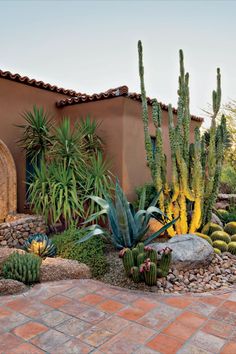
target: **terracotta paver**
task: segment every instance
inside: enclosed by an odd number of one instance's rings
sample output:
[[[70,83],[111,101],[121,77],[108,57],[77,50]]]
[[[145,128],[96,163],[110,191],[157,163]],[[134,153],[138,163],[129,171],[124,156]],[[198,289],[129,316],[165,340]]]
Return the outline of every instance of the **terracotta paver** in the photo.
[[[20,295],[0,297],[0,353],[13,354],[39,354],[43,353],[54,354],[87,353],[100,354],[155,354],[236,354],[236,286],[226,293],[220,292],[195,296],[190,295],[162,295],[118,288],[93,280],[70,280],[66,281],[38,284],[26,293]]]

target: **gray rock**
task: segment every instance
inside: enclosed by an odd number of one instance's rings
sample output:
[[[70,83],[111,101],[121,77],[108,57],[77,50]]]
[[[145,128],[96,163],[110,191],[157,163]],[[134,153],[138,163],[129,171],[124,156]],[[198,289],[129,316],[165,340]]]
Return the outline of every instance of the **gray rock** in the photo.
[[[216,214],[212,213],[211,222],[216,224],[222,227],[223,227],[223,224],[220,219]]]
[[[196,268],[203,268],[208,265],[211,261],[214,255],[214,251],[211,245],[205,240],[201,238],[190,234],[185,235],[178,235],[171,238],[170,241],[163,243],[154,243],[149,245],[157,251],[161,251],[164,247],[170,247],[172,250],[172,266],[179,270],[182,269],[186,270]]]
[[[23,292],[29,289],[28,288],[25,284],[24,284],[18,281],[11,279],[0,279],[0,295],[10,295]]]

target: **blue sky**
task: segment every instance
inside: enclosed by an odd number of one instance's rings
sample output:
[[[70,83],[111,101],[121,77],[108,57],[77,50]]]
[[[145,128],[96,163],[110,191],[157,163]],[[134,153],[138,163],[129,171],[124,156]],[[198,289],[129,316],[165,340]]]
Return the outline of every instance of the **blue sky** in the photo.
[[[139,92],[139,85],[137,55],[137,42],[140,38],[143,43],[147,93],[151,97],[155,97],[162,102],[176,104],[177,100],[178,64],[178,49],[183,48],[185,56],[185,66],[190,75],[191,113],[202,115],[201,109],[211,102],[211,93],[215,85],[216,68],[220,66],[222,73],[223,104],[236,97],[236,48],[235,43],[236,23],[235,19],[236,1],[134,1],[55,1],[5,1],[1,0],[0,38],[1,42],[0,68],[64,87],[88,93],[100,92],[115,87],[126,84],[131,91]]]

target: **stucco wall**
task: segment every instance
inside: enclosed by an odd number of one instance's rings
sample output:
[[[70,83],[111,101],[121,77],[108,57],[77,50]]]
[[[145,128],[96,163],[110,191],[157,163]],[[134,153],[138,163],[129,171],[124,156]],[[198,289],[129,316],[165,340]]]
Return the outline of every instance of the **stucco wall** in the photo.
[[[55,100],[66,98],[67,96],[42,89],[36,88],[12,81],[0,78],[0,138],[8,147],[15,161],[17,172],[17,191],[18,211],[23,213],[25,200],[25,153],[18,147],[17,142],[21,136],[22,131],[15,125],[20,125],[25,123],[21,115],[25,111],[32,110],[34,103],[38,106],[42,106],[49,112],[54,115],[58,114],[58,110],[55,105]]]
[[[13,156],[16,165],[17,173],[17,189],[18,211],[21,212],[24,210],[25,198],[25,154],[19,147],[16,142],[21,138],[22,131],[15,125],[25,124],[21,114],[25,111],[32,110],[33,105],[42,106],[59,121],[63,116],[67,116],[71,118],[72,123],[88,114],[100,124],[98,133],[105,142],[106,154],[111,163],[111,170],[119,179],[130,200],[132,200],[135,196],[134,188],[146,182],[151,180],[149,170],[146,164],[146,158],[144,144],[143,124],[141,117],[141,103],[126,97],[120,97],[66,106],[62,108],[57,108],[55,103],[58,100],[66,98],[66,95],[56,93],[22,84],[12,81],[0,78],[0,137],[10,150]],[[167,112],[163,111],[163,128],[165,153],[170,157],[170,150],[168,141],[167,116]],[[192,120],[192,126],[191,135],[193,136],[194,127],[200,124]],[[154,127],[150,122],[150,130],[152,135],[155,136],[155,131]],[[170,176],[170,166],[168,166],[168,171]],[[150,114],[151,110],[149,106]]]

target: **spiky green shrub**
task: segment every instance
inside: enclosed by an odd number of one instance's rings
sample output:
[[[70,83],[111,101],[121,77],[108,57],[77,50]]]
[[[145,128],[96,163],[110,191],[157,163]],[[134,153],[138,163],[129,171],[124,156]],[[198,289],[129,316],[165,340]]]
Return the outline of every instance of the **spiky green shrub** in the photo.
[[[214,252],[219,255],[221,254],[221,250],[217,248],[214,248]]]
[[[101,206],[102,210],[99,212],[94,214],[88,219],[86,223],[92,222],[100,216],[106,214],[108,217],[109,226],[111,233],[108,233],[107,230],[102,228],[97,224],[87,227],[88,234],[78,242],[83,242],[94,236],[98,236],[99,235],[109,237],[116,249],[130,248],[134,247],[143,239],[149,228],[149,222],[151,218],[156,218],[160,215],[166,220],[167,217],[162,213],[160,209],[154,206],[156,203],[159,196],[157,195],[151,206],[146,210],[140,210],[135,212],[131,203],[129,203],[117,180],[115,191],[115,203],[108,196],[104,199],[95,196],[91,196],[90,199],[94,201]],[[152,242],[155,238],[159,236],[175,223],[177,219],[171,220],[173,221],[168,222],[159,230],[148,237],[144,242],[142,247]]]
[[[195,235],[202,238],[203,239],[205,239],[211,246],[212,244],[213,243],[211,238],[207,235],[201,233],[195,232],[194,235]]]
[[[217,240],[213,242],[213,248],[217,248],[218,249],[222,252],[227,252],[228,248],[228,246],[226,242],[219,240]]]
[[[229,252],[234,255],[236,255],[236,242],[230,242],[228,245],[228,252]]]
[[[231,240],[232,242],[236,242],[236,234],[231,236]]]
[[[26,252],[33,253],[36,255],[40,256],[41,258],[52,257],[56,256],[56,248],[55,246],[46,234],[34,234],[32,235],[24,242],[23,247]]]
[[[236,234],[236,222],[229,222],[229,223],[225,225],[224,230],[226,232],[231,235],[232,235]]]
[[[206,146],[205,135],[201,140],[199,128],[195,128],[195,136],[194,143],[190,145],[190,131],[191,119],[189,103],[189,74],[185,72],[183,55],[183,51],[180,49],[180,72],[179,79],[178,100],[177,121],[175,125],[172,108],[169,104],[168,114],[169,118],[169,139],[171,151],[171,157],[172,179],[170,184],[167,178],[167,159],[163,149],[162,116],[161,108],[156,99],[152,100],[152,120],[156,129],[156,149],[153,151],[151,138],[149,130],[150,126],[150,120],[144,79],[143,50],[141,41],[138,42],[139,66],[139,71],[141,91],[145,146],[146,150],[147,160],[156,190],[161,192],[159,200],[159,204],[160,208],[168,217],[171,220],[179,216],[178,220],[173,227],[168,228],[168,235],[173,236],[179,234],[193,233],[211,220],[212,213],[212,209],[215,204],[218,192],[222,167],[225,136],[225,118],[223,115],[220,124],[216,127],[216,117],[220,109],[221,95],[221,80],[220,69],[217,69],[217,89],[213,93],[212,97],[213,103],[213,111],[211,125],[209,133],[210,137],[208,146]],[[188,208],[191,205],[192,212],[191,217],[188,223]]]
[[[39,281],[40,276],[40,272],[41,258],[33,254],[26,253],[22,255],[16,252],[10,255],[4,264],[2,272],[4,278],[9,279],[13,279],[22,282],[26,284],[31,284]]]
[[[202,229],[201,232],[202,234],[211,235],[213,232],[218,231],[223,231],[223,229],[220,225],[210,222],[211,223],[207,223]]]
[[[231,240],[230,235],[223,231],[216,231],[214,232],[213,232],[210,236],[212,240],[212,241],[221,240],[228,244]]]
[[[83,243],[78,243],[78,240],[86,235],[86,231],[82,229],[77,229],[71,227],[71,228],[60,234],[55,235],[52,239],[53,244],[55,244],[57,251],[57,255],[63,258],[76,260],[83,263],[87,264],[90,268],[93,276],[98,278],[105,274],[108,268],[107,260],[104,253],[105,251],[105,247],[104,240],[100,237],[95,237]]]

